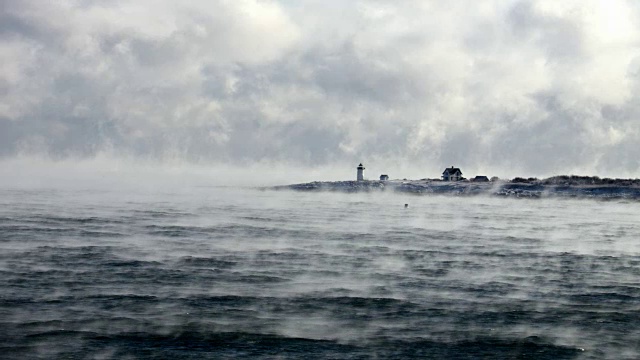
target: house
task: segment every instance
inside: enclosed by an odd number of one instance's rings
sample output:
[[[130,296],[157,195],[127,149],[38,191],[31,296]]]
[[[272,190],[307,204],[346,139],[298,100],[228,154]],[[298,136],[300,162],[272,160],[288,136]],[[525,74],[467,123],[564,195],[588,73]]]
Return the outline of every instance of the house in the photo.
[[[442,180],[445,181],[458,181],[463,180],[462,173],[460,169],[452,166],[450,168],[446,168],[443,173],[442,176]]]
[[[471,180],[474,182],[488,182],[490,181],[488,177],[486,176],[477,176],[473,179]]]
[[[389,178],[389,176],[385,174],[381,174],[383,175],[380,175],[380,181],[387,181]]]

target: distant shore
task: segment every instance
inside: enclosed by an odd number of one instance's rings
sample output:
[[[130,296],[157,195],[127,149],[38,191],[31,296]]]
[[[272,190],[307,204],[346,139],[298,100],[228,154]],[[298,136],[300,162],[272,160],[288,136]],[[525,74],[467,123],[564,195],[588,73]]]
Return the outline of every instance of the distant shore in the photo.
[[[621,199],[640,200],[640,179],[613,179],[583,176],[567,176],[563,175],[545,179],[527,178],[518,177],[510,180],[495,180],[488,182],[458,181],[452,182],[435,179],[407,180],[389,180],[383,181],[375,180],[353,181],[312,182],[271,187],[270,190],[287,190],[311,192],[319,192],[323,191],[348,193],[390,191],[403,193],[466,196],[480,195],[525,198],[551,198],[555,197],[572,198]]]

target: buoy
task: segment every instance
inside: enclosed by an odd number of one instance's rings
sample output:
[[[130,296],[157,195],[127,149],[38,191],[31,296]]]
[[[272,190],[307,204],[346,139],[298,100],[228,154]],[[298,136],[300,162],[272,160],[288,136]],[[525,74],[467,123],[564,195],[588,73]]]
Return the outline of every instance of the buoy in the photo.
[[[404,207],[407,208],[408,208],[408,204],[405,204]]]

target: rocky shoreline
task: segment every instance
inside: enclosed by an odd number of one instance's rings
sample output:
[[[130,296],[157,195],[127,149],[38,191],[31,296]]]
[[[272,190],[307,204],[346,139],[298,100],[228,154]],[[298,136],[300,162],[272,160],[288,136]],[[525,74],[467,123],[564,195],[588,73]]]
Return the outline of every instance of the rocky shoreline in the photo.
[[[509,181],[477,182],[462,181],[454,182],[448,182],[437,180],[397,180],[379,181],[375,180],[353,181],[314,182],[271,187],[270,190],[287,190],[311,192],[339,192],[350,193],[373,192],[394,192],[414,194],[433,195],[470,196],[478,195],[523,198],[580,198],[640,200],[640,184],[638,180],[604,179],[597,182],[584,180],[588,177],[577,177],[583,180],[571,181],[571,177],[555,177],[543,180],[518,178]],[[567,181],[559,181],[563,179]]]

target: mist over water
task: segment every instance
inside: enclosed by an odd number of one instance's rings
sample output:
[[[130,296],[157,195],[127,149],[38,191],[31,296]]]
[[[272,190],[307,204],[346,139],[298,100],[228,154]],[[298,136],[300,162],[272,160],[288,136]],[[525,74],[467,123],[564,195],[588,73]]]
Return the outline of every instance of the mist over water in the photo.
[[[199,0],[71,1],[13,0],[0,3],[0,359],[273,358],[405,359],[640,359],[640,260],[638,215],[640,192],[637,181],[595,181],[574,186],[564,181],[431,186],[446,167],[460,167],[465,177],[542,179],[562,174],[636,179],[640,173],[640,2],[627,0],[591,1],[524,0],[440,1]],[[366,167],[365,180],[389,175],[388,187],[377,181],[352,186],[357,163]],[[256,188],[289,184],[318,193],[262,191]],[[387,193],[355,194],[319,192],[323,189],[364,191],[384,187]],[[458,193],[465,197],[391,193],[396,191]],[[541,197],[537,201],[474,196],[481,193],[510,197]],[[546,197],[602,198],[608,201],[566,199],[552,200]]]
[[[194,183],[153,186],[142,183],[129,186],[3,186],[0,190],[0,328],[0,350],[4,358],[274,358],[426,358],[637,359],[640,355],[640,255],[638,215],[640,203],[584,200],[522,200],[480,197],[413,196],[398,194],[345,194],[262,191],[250,188],[218,187]]]

